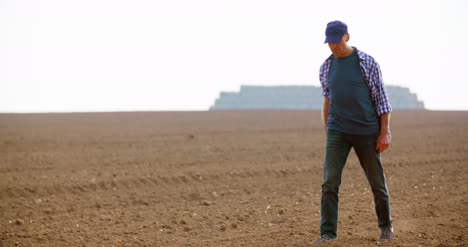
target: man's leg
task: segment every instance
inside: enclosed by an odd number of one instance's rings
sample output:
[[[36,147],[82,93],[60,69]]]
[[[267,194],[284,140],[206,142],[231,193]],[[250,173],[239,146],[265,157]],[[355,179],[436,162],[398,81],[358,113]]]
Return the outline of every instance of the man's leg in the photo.
[[[385,180],[384,172],[381,161],[380,155],[376,150],[377,135],[371,135],[369,136],[353,136],[353,146],[370,185],[374,196],[375,209],[378,219],[378,224],[379,228],[383,229],[391,227],[392,222],[391,221],[389,195]]]
[[[339,198],[338,200],[339,187],[341,183],[341,177],[344,166],[351,148],[351,146],[347,141],[346,135],[338,132],[329,131],[327,135],[326,152],[325,157],[323,182],[322,187],[321,210],[321,217],[320,232],[321,236],[325,234],[335,237],[337,236],[338,204]]]

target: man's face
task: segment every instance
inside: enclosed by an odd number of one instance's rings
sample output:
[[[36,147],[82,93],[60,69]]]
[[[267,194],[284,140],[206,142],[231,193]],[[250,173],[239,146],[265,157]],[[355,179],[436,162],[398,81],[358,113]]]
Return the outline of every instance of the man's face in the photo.
[[[328,43],[328,45],[332,53],[337,57],[341,57],[345,54],[347,54],[347,48],[346,44],[349,39],[349,35],[347,34],[345,34],[339,43]]]

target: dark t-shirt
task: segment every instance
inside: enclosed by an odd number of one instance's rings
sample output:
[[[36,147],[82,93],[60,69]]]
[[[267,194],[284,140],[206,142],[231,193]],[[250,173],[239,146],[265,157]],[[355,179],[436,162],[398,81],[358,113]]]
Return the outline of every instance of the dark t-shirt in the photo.
[[[328,129],[337,131],[348,134],[365,135],[377,134],[379,130],[378,117],[371,96],[369,88],[366,84],[360,68],[359,59],[355,48],[354,52],[346,58],[334,58],[331,65],[329,73],[329,95],[330,103],[328,123]]]

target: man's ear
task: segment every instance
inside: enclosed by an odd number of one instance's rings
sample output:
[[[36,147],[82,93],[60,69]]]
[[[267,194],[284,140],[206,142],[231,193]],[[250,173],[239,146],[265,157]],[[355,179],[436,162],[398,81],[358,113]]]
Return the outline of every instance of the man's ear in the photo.
[[[348,42],[350,38],[350,35],[349,34],[345,34],[343,37],[343,40],[346,42]]]

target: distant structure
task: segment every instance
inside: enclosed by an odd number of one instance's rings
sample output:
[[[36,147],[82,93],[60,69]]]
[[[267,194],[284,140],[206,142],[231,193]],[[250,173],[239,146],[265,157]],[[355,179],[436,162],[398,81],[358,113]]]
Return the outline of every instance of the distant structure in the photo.
[[[322,91],[321,87],[311,86],[256,86],[242,85],[239,92],[221,92],[219,97],[209,110],[229,110],[252,109],[286,109],[309,110],[316,110],[321,109],[323,100],[321,95]],[[393,109],[424,109],[424,103],[418,99],[416,94],[410,92],[408,88],[396,86],[386,86]]]

